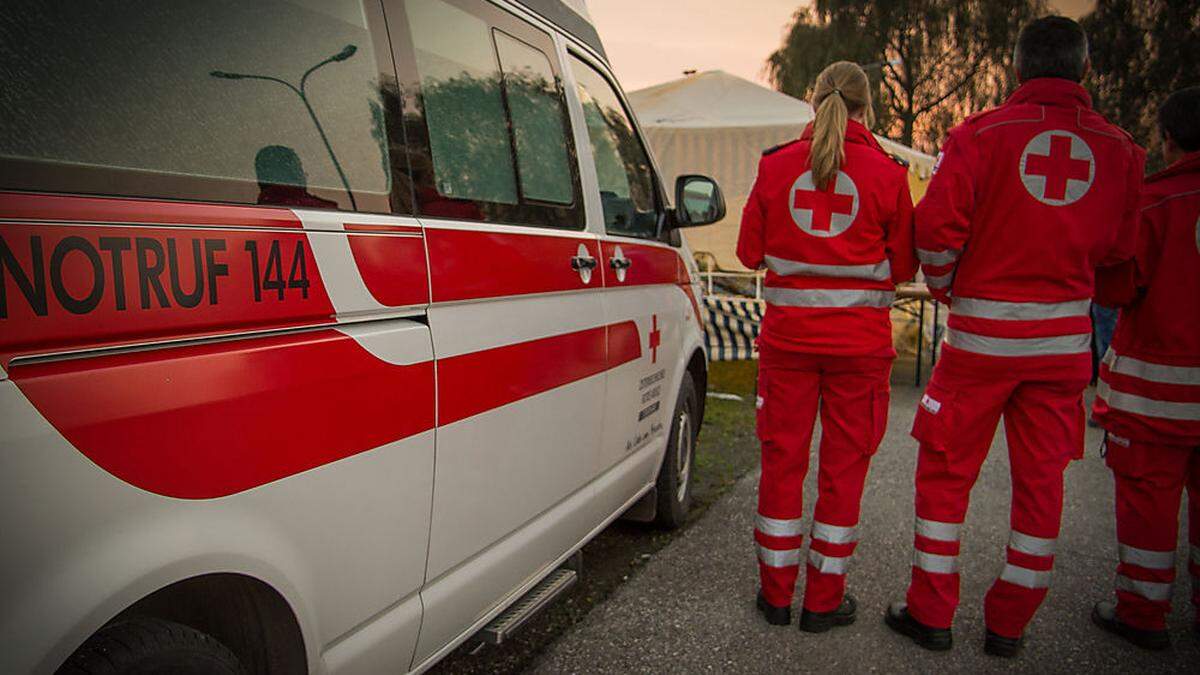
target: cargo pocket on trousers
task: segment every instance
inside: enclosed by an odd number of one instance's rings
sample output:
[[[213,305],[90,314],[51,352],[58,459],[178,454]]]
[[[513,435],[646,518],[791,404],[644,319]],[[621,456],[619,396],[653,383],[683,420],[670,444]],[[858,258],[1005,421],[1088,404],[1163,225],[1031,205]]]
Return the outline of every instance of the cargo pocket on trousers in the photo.
[[[889,410],[890,390],[886,385],[870,392],[869,408],[870,414],[870,434],[865,454],[873,455],[878,449],[887,429]]]
[[[921,443],[938,452],[946,452],[955,430],[956,414],[953,394],[930,381],[919,403],[910,434]]]

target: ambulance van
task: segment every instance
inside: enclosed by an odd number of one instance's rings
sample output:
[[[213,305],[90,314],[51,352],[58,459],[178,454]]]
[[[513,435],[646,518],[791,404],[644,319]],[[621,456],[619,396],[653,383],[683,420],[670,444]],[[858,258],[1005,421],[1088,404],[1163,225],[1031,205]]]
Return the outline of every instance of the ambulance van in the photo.
[[[715,222],[726,210],[716,183],[697,175],[663,185],[581,0],[207,0],[194,2],[6,0],[0,7],[0,631],[0,673],[381,673],[425,670],[468,639],[497,642],[576,579],[579,548],[621,514],[676,527],[686,516],[696,436],[702,418],[706,371],[698,278],[678,228]]]

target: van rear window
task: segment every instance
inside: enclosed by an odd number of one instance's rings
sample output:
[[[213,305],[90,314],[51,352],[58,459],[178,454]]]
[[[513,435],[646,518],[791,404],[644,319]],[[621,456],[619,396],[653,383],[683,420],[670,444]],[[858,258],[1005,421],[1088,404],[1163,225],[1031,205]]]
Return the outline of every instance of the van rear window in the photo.
[[[0,6],[0,152],[0,189],[387,211],[390,188],[388,148],[373,45],[360,0],[210,0],[206,2],[5,0]]]

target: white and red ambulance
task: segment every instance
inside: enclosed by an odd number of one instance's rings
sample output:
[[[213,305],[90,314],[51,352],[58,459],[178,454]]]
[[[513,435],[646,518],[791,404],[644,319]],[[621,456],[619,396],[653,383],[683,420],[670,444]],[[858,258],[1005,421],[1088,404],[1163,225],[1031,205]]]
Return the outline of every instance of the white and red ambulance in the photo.
[[[208,0],[193,3],[11,0],[0,6],[0,591],[0,672],[386,672],[423,670],[474,635],[496,641],[575,577],[569,565],[582,545],[623,512],[677,526],[686,514],[694,441],[702,415],[706,370],[696,271],[677,228],[717,221],[725,208],[714,182],[683,176],[668,197],[579,0]]]

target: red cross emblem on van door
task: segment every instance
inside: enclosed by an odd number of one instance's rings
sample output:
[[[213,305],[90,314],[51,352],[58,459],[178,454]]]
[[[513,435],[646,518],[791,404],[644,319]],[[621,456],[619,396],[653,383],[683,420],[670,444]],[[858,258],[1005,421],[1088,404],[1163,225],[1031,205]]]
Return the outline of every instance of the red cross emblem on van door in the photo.
[[[661,332],[657,325],[657,315],[652,315],[652,330],[649,335],[649,339],[648,346],[652,353],[652,363],[656,363],[657,359],[657,350],[661,344]]]
[[[1095,173],[1095,160],[1091,149],[1083,139],[1069,131],[1053,130],[1040,133],[1027,144],[1022,154],[1019,167],[1021,180],[1028,193],[1042,203],[1055,206],[1067,205],[1083,197],[1091,187]]]
[[[789,208],[794,221],[800,229],[811,235],[823,238],[835,237],[846,231],[853,223],[859,207],[859,197],[856,185],[846,173],[839,171],[833,185],[821,190],[817,189],[813,183],[811,171],[807,171],[798,178],[793,185],[789,197]]]

